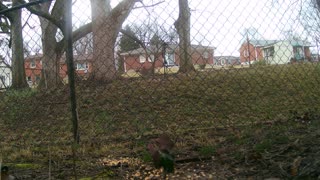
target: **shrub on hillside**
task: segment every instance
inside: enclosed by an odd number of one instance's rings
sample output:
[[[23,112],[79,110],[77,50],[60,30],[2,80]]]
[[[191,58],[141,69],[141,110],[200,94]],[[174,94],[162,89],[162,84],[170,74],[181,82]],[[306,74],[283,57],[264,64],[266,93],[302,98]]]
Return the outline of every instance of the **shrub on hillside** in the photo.
[[[256,67],[267,66],[268,64],[266,60],[259,60],[252,63],[253,68],[254,67]]]

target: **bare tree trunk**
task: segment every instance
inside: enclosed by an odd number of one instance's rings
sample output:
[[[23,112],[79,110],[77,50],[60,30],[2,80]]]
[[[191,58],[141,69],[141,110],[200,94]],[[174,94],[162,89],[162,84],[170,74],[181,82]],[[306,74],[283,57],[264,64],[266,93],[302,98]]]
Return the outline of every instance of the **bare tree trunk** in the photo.
[[[93,56],[94,60],[93,69],[93,77],[95,80],[108,81],[115,79],[117,76],[116,66],[114,54],[114,49],[116,40],[119,33],[122,25],[125,20],[131,11],[136,1],[134,0],[124,0],[119,3],[115,8],[111,9],[110,0],[91,0],[92,13],[92,17],[93,47]]]
[[[64,27],[64,14],[67,1],[65,0],[56,0],[55,2],[51,1],[45,3],[41,3],[39,6],[32,6],[26,7],[30,12],[38,16],[40,20],[42,35],[43,57],[42,61],[43,63],[42,77],[39,86],[40,88],[44,87],[49,88],[55,87],[61,85],[62,83],[61,77],[59,76],[60,68],[60,60],[65,50],[65,42],[63,38],[57,41],[57,36],[58,28],[63,31]],[[73,40],[74,42],[85,36],[92,31],[91,25],[93,24],[89,23],[82,26],[73,32]],[[22,0],[18,0],[16,1],[25,2]],[[36,0],[29,0],[34,1]]]
[[[62,81],[59,75],[60,66],[59,61],[59,56],[55,51],[53,45],[54,47],[53,43],[51,46],[48,42],[47,44],[48,41],[43,41],[43,46],[44,46],[43,50],[42,65],[43,69],[42,70],[42,76],[40,84],[39,83],[40,88],[53,88],[62,85]],[[46,48],[45,46],[50,46]]]
[[[117,52],[118,62],[117,67],[118,65],[118,74],[119,76],[123,74],[125,72],[124,65],[124,57],[120,55],[120,52]]]
[[[23,45],[22,28],[21,17],[21,10],[18,10],[13,13],[12,14],[12,23],[11,27],[12,39],[12,87],[15,89],[19,89],[28,87],[26,80],[25,70],[24,66]],[[13,6],[18,5],[17,0],[13,0]]]
[[[42,33],[42,44],[43,48],[42,67],[42,76],[41,80],[39,84],[39,88],[53,88],[62,85],[62,81],[59,75],[60,67],[60,62],[59,62],[63,52],[57,53],[56,48],[57,50],[57,44],[56,36],[58,28],[58,27],[45,18],[40,17],[39,16]],[[41,5],[41,10],[44,12],[49,12],[50,4],[52,2],[48,2]],[[52,14],[52,16],[53,16],[57,19],[63,15],[59,13],[63,13],[63,9],[59,11],[61,12],[56,14],[58,15]],[[59,2],[56,6],[60,5],[61,6],[64,4]]]
[[[179,0],[179,16],[174,25],[177,30],[177,32],[179,36],[179,47],[180,61],[180,65],[179,72],[185,73],[193,71],[195,71],[195,69],[192,62],[191,55],[191,51],[190,30],[190,18],[191,14],[190,13],[190,9],[188,4],[188,0]]]

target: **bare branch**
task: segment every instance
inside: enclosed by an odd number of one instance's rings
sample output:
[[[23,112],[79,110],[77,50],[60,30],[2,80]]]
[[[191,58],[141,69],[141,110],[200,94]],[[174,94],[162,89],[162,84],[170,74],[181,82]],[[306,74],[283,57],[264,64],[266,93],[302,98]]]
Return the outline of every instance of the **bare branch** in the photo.
[[[31,16],[31,14],[30,14],[27,19],[25,23],[22,27],[23,30],[25,26],[28,25],[28,22]]]
[[[92,32],[92,23],[90,23],[92,22],[88,23],[82,26],[73,32],[72,36],[72,40],[73,42],[77,41],[91,32]],[[62,40],[58,42],[56,51],[59,52],[63,52],[65,49],[65,38],[62,39]]]
[[[36,10],[36,9],[30,6],[25,7],[33,14],[34,14],[46,19],[55,25],[62,30],[64,25],[53,16],[47,13],[40,10]],[[20,3],[26,3],[25,0],[19,0]]]
[[[7,8],[9,7],[5,6],[1,1],[0,4],[0,10],[2,13],[0,14],[4,14],[7,18],[9,18],[11,22],[12,19],[12,13],[10,12],[3,12],[9,9]]]
[[[164,0],[162,1],[161,1],[151,5],[145,5],[141,2],[143,5],[143,6],[134,7],[134,9],[147,8],[156,6],[165,2]]]

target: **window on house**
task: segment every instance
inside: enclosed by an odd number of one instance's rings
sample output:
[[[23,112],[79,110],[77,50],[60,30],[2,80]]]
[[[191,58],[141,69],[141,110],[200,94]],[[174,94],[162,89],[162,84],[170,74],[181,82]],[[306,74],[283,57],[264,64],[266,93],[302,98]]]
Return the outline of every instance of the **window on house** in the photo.
[[[36,81],[37,83],[40,82],[40,75],[36,75]]]
[[[146,59],[145,55],[140,55],[139,57],[140,63],[144,63],[146,60]]]
[[[208,59],[209,57],[209,52],[205,51],[202,56],[204,57],[202,58]]]
[[[171,53],[166,53],[165,56],[165,62],[166,60],[165,64],[171,66],[169,65],[174,65],[175,61],[174,57],[174,53],[173,52]]]
[[[76,70],[87,70],[88,68],[88,63],[77,63],[76,66]]]
[[[27,81],[32,81],[32,80],[31,76],[27,76]]]
[[[304,58],[304,54],[303,47],[294,47],[294,53],[295,59],[299,60]]]
[[[274,56],[274,47],[270,47],[270,48],[265,49],[265,57],[270,57]]]
[[[148,61],[150,62],[154,62],[155,58],[155,57],[152,53],[150,56],[149,54]]]
[[[250,56],[249,55],[248,50],[246,48],[243,52],[243,56],[246,57]]]
[[[35,68],[36,66],[36,64],[34,60],[31,60],[30,64],[30,68]]]

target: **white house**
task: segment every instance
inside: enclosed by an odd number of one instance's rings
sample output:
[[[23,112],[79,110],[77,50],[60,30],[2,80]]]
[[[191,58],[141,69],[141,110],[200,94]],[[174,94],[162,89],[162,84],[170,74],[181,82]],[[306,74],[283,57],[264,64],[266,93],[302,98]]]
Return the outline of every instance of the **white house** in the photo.
[[[10,87],[12,83],[12,72],[10,66],[2,60],[0,60],[0,89],[4,89]]]
[[[265,60],[266,60],[268,64],[286,64],[292,61],[303,61],[307,60],[312,57],[311,56],[309,47],[312,45],[308,42],[299,40],[285,40],[283,41],[279,41],[272,44],[268,44],[268,45],[263,47],[263,56]]]

